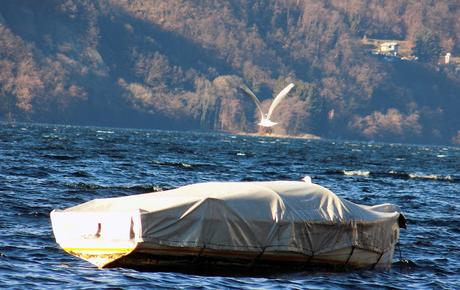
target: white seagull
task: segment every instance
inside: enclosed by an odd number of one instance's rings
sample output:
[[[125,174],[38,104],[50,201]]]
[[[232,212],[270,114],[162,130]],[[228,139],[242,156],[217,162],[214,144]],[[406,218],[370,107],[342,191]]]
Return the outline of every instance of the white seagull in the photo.
[[[253,99],[256,104],[261,115],[261,121],[257,124],[264,127],[271,127],[279,123],[275,122],[274,122],[270,120],[270,118],[275,108],[294,86],[294,85],[295,84],[291,83],[283,89],[274,99],[271,105],[267,114],[264,114],[262,107],[260,102],[253,92],[247,87],[244,84],[241,88]]]

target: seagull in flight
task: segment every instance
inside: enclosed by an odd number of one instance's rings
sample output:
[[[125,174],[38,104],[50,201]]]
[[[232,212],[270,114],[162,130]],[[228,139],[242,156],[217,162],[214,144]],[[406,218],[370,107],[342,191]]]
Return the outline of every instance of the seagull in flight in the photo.
[[[274,99],[269,109],[267,114],[264,114],[261,104],[259,100],[255,95],[248,87],[244,85],[241,87],[244,91],[247,94],[253,99],[256,104],[261,115],[261,119],[259,123],[257,124],[263,127],[271,127],[279,123],[275,122],[274,122],[270,120],[270,118],[273,112],[276,107],[281,101],[289,92],[294,86],[294,85],[295,84],[291,83],[283,89]]]

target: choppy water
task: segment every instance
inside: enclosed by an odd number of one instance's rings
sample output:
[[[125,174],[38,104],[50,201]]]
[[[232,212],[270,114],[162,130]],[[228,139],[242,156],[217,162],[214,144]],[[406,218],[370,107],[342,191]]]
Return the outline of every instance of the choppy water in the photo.
[[[2,288],[86,288],[90,289],[113,288],[190,288],[213,289],[223,288],[252,289],[307,288],[311,289],[332,288],[443,288],[460,289],[460,148],[451,147],[272,138],[239,136],[223,134],[159,131],[0,123],[0,199],[2,207],[0,214],[0,275]],[[86,262],[64,253],[55,243],[50,226],[49,213],[53,208],[64,208],[95,198],[126,195],[168,189],[195,182],[218,180],[298,180],[308,173],[315,182],[331,189],[340,196],[361,204],[395,203],[402,207],[408,219],[408,230],[402,231],[401,242],[402,254],[407,263],[399,263],[399,254],[395,252],[395,262],[391,271],[376,271],[328,272],[324,270],[284,274],[271,277],[210,277],[171,273],[138,272],[130,269],[98,270]]]

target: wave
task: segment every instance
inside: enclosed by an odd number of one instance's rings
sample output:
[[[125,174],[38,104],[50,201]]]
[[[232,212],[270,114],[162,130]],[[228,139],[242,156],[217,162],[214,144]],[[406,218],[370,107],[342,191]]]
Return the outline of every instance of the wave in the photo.
[[[333,174],[349,176],[374,177],[385,177],[401,179],[410,179],[432,181],[443,181],[447,182],[460,183],[460,176],[444,175],[429,174],[419,173],[410,173],[402,171],[393,171],[393,170],[386,172],[375,172],[364,170],[328,170],[324,173],[329,174]]]
[[[326,174],[333,174],[349,176],[367,176],[371,175],[371,173],[370,171],[358,170],[328,170],[327,169]]]
[[[460,178],[457,178],[450,175],[445,176],[441,176],[432,174],[428,175],[413,173],[415,174],[409,173],[409,177],[412,179],[418,179],[437,180],[448,181],[453,182],[460,181]]]
[[[91,177],[93,176],[89,173],[85,171],[83,171],[79,170],[81,171],[76,171],[72,173],[72,176],[77,177],[82,177],[86,178]]]
[[[116,133],[114,131],[110,131],[106,130],[108,131],[104,130],[97,130],[96,133],[112,134]]]
[[[460,177],[458,177],[450,175],[439,175],[433,174],[415,173],[411,173],[396,171],[390,171],[387,173],[382,173],[378,175],[385,176],[394,177],[404,179],[412,179],[425,180],[429,180],[434,181],[432,180],[441,181],[452,182],[457,183],[455,182],[460,182]]]
[[[49,177],[51,173],[56,173],[57,171],[52,168],[42,167],[37,167],[17,166],[13,166],[13,167],[6,169],[5,172],[6,174],[14,176],[26,176],[36,178],[44,178]]]
[[[45,155],[43,156],[50,159],[59,160],[74,160],[78,158],[79,157],[74,156],[62,155]]]
[[[198,168],[211,168],[215,166],[211,164],[199,163],[191,163],[181,162],[161,161],[155,160],[151,162],[154,163],[152,164],[163,166],[169,166],[178,168],[186,170],[192,170]]]
[[[105,185],[90,183],[86,183],[81,182],[77,183],[70,183],[66,185],[72,188],[87,190],[96,190],[100,189],[107,190],[124,190],[144,192],[156,192],[170,189],[172,188],[162,187],[150,184],[141,185],[137,184],[133,185]]]
[[[351,176],[368,176],[370,175],[370,171],[364,171],[360,170],[350,171],[343,170],[344,175]]]

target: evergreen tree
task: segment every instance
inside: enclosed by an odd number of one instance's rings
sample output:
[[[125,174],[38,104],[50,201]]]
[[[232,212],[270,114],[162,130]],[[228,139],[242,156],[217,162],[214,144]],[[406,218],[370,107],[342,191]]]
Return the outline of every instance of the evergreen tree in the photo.
[[[416,39],[414,50],[414,55],[418,57],[421,62],[430,62],[434,61],[438,58],[441,53],[440,40],[439,36],[430,31],[428,32],[420,33]]]

